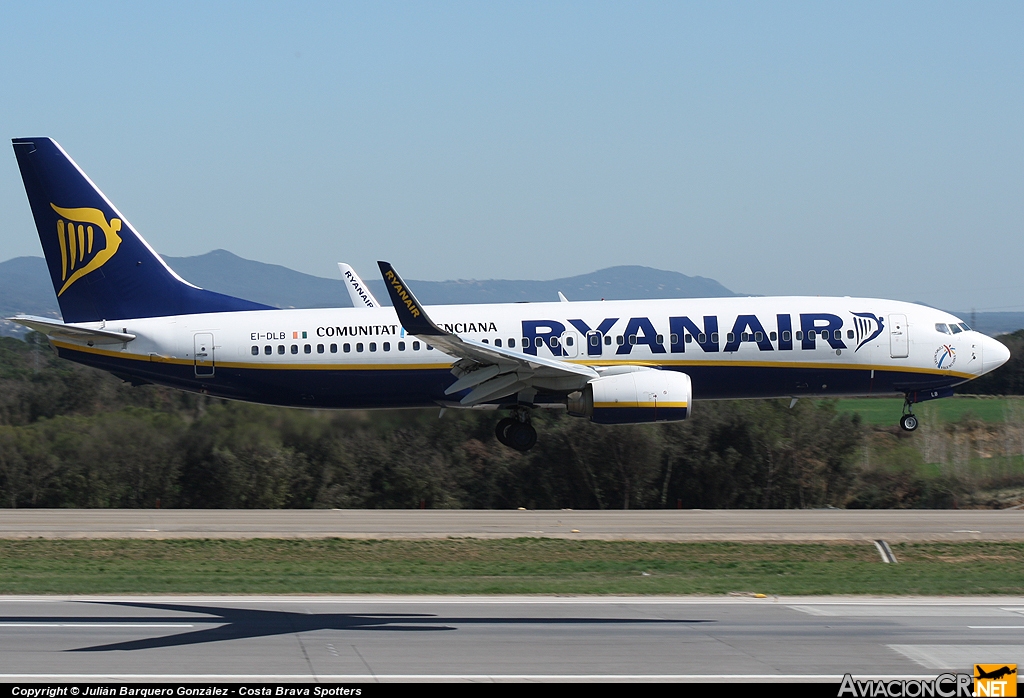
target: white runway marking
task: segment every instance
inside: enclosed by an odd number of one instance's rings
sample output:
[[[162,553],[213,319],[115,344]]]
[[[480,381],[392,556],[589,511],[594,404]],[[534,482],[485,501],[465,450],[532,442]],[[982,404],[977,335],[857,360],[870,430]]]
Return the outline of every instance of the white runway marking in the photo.
[[[985,644],[963,645],[915,645],[891,644],[887,646],[928,669],[940,671],[951,670],[968,671],[976,663],[1024,663],[1024,645],[991,645]]]
[[[133,623],[129,622],[121,623],[59,623],[37,622],[20,622],[16,623],[0,622],[0,627],[11,628],[51,628],[55,627],[64,628],[183,628],[195,627],[191,624],[173,623]],[[211,624],[220,622],[218,621],[211,621]]]
[[[0,674],[0,681],[98,681],[111,680],[139,682],[184,681],[214,681],[237,682],[241,681],[288,682],[345,682],[360,683],[437,681],[442,682],[460,681],[473,682],[620,682],[624,681],[647,682],[704,682],[719,681],[740,682],[787,681],[840,683],[843,677],[839,674],[375,674],[352,675],[306,674],[129,674],[100,673],[96,674]],[[935,678],[930,675],[886,675],[858,674],[858,678],[889,680]]]

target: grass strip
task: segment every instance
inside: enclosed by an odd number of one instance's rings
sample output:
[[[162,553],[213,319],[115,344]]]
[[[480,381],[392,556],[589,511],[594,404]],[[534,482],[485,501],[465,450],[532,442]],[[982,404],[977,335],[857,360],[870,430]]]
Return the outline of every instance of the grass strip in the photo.
[[[965,419],[973,419],[988,423],[1019,423],[1024,416],[1024,401],[1019,397],[1003,397],[958,395],[950,398],[922,403],[914,406],[914,411],[922,422],[934,425],[957,423]],[[903,407],[903,398],[845,398],[836,400],[836,409],[841,413],[858,413],[865,424],[876,426],[896,426]]]
[[[126,594],[131,593],[228,594],[720,594],[744,592],[786,595],[803,594],[959,595],[1024,594],[1024,543],[948,543],[891,545],[900,564],[883,564],[872,543],[696,543],[593,541],[525,538],[494,540],[464,539],[428,540],[8,540],[0,540],[0,594]]]

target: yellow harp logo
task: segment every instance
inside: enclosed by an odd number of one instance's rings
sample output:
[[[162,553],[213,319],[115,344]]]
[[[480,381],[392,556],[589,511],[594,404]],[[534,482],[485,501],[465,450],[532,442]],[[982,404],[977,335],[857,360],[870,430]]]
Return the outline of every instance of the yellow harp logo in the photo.
[[[96,208],[63,208],[50,203],[53,210],[61,217],[57,221],[57,234],[60,247],[63,285],[57,294],[59,296],[77,280],[101,267],[114,255],[122,241],[118,233],[122,226],[122,220],[113,217],[108,223],[103,213]],[[97,229],[103,235],[102,248],[95,238]]]

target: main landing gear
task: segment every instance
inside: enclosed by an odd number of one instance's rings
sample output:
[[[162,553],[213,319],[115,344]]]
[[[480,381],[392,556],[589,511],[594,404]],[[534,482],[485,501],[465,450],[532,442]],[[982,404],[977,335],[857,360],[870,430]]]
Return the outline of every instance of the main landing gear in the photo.
[[[528,451],[536,444],[537,436],[535,428],[531,425],[529,409],[518,406],[513,408],[511,416],[504,418],[497,423],[495,433],[497,440],[504,445],[522,452]]]
[[[912,412],[911,403],[908,395],[904,402],[903,413],[899,422],[900,427],[905,431],[911,432],[916,430],[919,425],[917,417]]]

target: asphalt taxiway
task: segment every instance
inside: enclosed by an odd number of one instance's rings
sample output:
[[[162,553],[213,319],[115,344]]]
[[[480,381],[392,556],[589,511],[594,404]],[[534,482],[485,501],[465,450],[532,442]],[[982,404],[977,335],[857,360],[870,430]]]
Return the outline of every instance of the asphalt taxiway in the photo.
[[[941,671],[968,672],[974,663],[1024,664],[1024,598],[928,599],[856,598],[746,598],[382,597],[139,597],[8,597],[0,599],[0,681],[322,681],[326,682],[461,681],[838,681],[847,672],[862,677],[933,677]]]
[[[0,509],[0,538],[331,538],[422,538],[468,537],[483,538],[542,537],[574,539],[693,541],[859,541],[884,539],[890,542],[1024,540],[1024,510],[722,510],[544,511],[390,510],[134,510]]]

